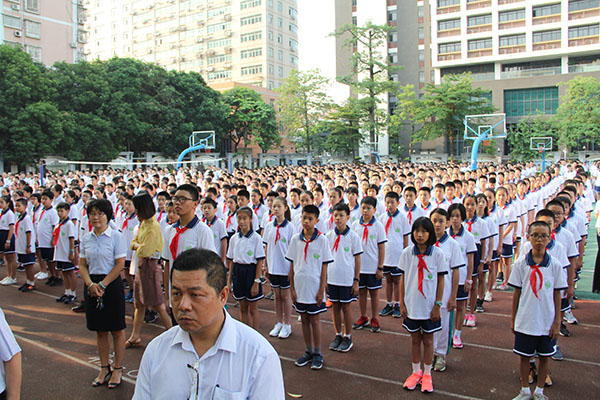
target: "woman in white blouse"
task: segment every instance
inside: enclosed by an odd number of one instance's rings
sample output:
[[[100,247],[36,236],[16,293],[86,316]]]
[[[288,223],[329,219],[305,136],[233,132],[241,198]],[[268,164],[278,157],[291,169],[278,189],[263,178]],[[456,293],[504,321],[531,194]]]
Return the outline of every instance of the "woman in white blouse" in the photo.
[[[101,370],[96,379],[91,383],[95,387],[108,383],[109,390],[118,387],[121,382],[123,361],[125,349],[125,304],[123,286],[120,273],[123,269],[127,247],[121,233],[108,225],[113,215],[113,209],[110,201],[103,199],[97,199],[89,202],[87,206],[87,214],[93,230],[82,238],[81,247],[80,273],[85,284],[84,299],[87,328],[92,331],[96,331],[98,352],[101,363]],[[109,352],[110,348],[109,333],[112,335],[115,355],[112,369],[109,360]]]

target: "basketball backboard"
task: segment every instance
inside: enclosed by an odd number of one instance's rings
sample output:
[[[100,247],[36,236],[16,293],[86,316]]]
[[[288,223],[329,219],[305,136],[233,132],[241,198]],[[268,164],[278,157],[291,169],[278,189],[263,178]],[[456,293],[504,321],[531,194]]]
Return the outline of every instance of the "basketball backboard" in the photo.
[[[502,113],[496,114],[466,115],[464,121],[465,128],[464,135],[465,139],[476,140],[481,137],[487,139],[502,138],[506,138],[506,114]]]
[[[536,150],[541,152],[544,151],[552,151],[553,139],[552,137],[531,137],[530,140],[530,149],[532,150]]]

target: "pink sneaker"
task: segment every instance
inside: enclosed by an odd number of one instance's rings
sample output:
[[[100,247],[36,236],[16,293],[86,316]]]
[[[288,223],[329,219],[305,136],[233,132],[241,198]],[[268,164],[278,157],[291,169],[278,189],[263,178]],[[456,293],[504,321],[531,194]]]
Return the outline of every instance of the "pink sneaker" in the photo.
[[[403,385],[404,388],[408,390],[414,390],[419,383],[421,383],[421,379],[423,378],[422,371],[421,369],[419,372],[412,373],[406,380]]]
[[[476,319],[474,314],[467,314],[465,318],[465,321],[463,325],[467,327],[475,327],[476,325]]]
[[[456,349],[461,349],[465,346],[463,346],[461,338],[454,336],[452,340],[452,347]]]
[[[429,373],[429,375],[425,375],[422,377],[421,384],[421,390],[424,394],[426,392],[431,393],[433,392],[433,388],[432,377]]]

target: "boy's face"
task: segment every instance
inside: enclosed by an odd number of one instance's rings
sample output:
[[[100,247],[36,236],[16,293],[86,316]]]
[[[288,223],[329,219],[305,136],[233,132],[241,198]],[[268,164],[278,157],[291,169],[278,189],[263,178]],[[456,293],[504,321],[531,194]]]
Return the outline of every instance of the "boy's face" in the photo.
[[[237,214],[237,218],[238,224],[239,229],[245,232],[249,231],[251,226],[252,219],[244,212]]]
[[[450,187],[446,187],[445,189],[446,197],[450,200],[452,200],[454,198],[455,194],[455,188]]]
[[[561,207],[557,205],[551,205],[547,207],[547,208],[554,213],[556,220],[557,224],[562,224],[564,220],[565,214],[563,207]]]
[[[63,208],[59,208],[61,209],[57,209],[57,213],[60,219],[63,220],[67,218],[69,214],[69,211]]]
[[[371,221],[375,213],[375,209],[372,205],[366,204],[361,204],[360,208],[361,210],[361,215],[363,219],[364,222],[367,223]]]
[[[538,216],[536,219],[536,221],[540,221],[545,223],[553,230],[556,228],[555,219],[548,216]]]
[[[37,198],[32,196],[30,199],[29,199],[33,206],[36,207],[39,205],[38,199]]]
[[[318,217],[317,217],[313,214],[312,213],[302,212],[301,218],[301,222],[303,229],[308,231],[312,230],[318,221]]]
[[[358,196],[357,194],[352,192],[348,192],[347,195],[348,199],[350,203],[355,204],[357,200]]]
[[[436,213],[431,216],[431,220],[433,224],[436,235],[436,236],[440,237],[443,236],[444,232],[447,227],[447,222],[446,217],[440,214]]]
[[[408,207],[412,207],[414,204],[416,198],[415,194],[411,191],[405,191],[404,193],[404,197],[407,205]]]
[[[442,188],[438,187],[437,187],[435,188],[434,189],[434,194],[437,200],[442,200],[444,196],[444,191]]]
[[[321,192],[315,190],[314,192],[313,190],[313,194],[315,205],[319,206],[322,202],[323,198],[323,196],[321,193]]]
[[[389,197],[385,199],[385,204],[388,211],[392,214],[393,214],[396,212],[398,205],[398,201],[394,198]]]
[[[370,188],[368,189],[367,190],[367,196],[376,198],[377,194],[376,190],[371,188]]]
[[[247,197],[243,196],[238,196],[238,206],[241,207],[247,206],[249,203],[249,199]]]
[[[531,228],[527,234],[527,239],[531,242],[532,247],[536,252],[540,252],[544,250],[547,245],[548,245],[550,237],[550,231],[549,227],[541,226],[535,226]]]
[[[423,190],[419,192],[419,197],[421,204],[425,206],[429,204],[430,198],[430,193],[424,190]]]
[[[300,201],[300,199],[297,193],[293,192],[290,193],[290,198],[291,202],[293,205],[297,205]]]
[[[206,219],[211,220],[214,218],[216,210],[213,206],[212,204],[203,204],[201,207],[202,212]]]
[[[345,228],[349,219],[350,216],[346,212],[337,210],[333,212],[333,219],[334,223],[338,229],[338,231],[342,232]]]
[[[49,197],[45,196],[41,196],[41,201],[42,205],[46,208],[50,207],[52,205],[52,201]]]
[[[163,210],[164,208],[164,206],[167,200],[164,196],[158,196],[157,199],[158,206],[160,210]]]
[[[174,205],[176,212],[180,215],[187,215],[191,213],[194,213],[197,207],[198,203],[197,201],[192,200],[192,197],[190,193],[184,190],[178,190],[173,197],[183,200],[176,203],[174,199]]]
[[[17,211],[17,213],[22,214],[26,211],[26,206],[25,206],[20,202],[16,202],[15,205],[15,211]]]
[[[175,207],[173,206],[169,206],[167,210],[167,217],[170,224],[172,224],[178,221],[179,220],[179,216],[175,210]]]

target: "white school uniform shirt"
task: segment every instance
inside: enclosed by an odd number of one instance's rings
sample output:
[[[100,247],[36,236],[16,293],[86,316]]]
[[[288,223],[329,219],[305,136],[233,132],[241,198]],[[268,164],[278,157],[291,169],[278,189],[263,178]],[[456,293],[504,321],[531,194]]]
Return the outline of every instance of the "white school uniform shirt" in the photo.
[[[300,203],[295,207],[290,203],[289,202],[289,207],[292,221],[297,215],[300,215],[302,211],[302,207]]]
[[[41,211],[36,231],[38,243],[38,248],[52,248],[52,233],[54,228],[59,222],[59,218],[57,213],[54,207],[50,207]]]
[[[577,242],[569,230],[559,225],[556,230],[552,231],[552,238],[558,242],[562,244],[566,251],[566,255],[568,259],[576,258],[579,257],[579,250],[577,244]]]
[[[237,216],[237,212],[236,210],[233,214],[228,211],[223,220],[226,228],[226,231],[230,236],[238,230]]]
[[[17,254],[27,254],[27,245],[30,244],[30,250],[33,254],[35,251],[35,233],[34,228],[31,217],[30,218],[29,213],[25,212],[20,216],[15,226],[15,233],[16,237],[15,244],[15,250]],[[32,233],[28,244],[27,242],[27,232]]]
[[[4,363],[12,359],[16,355],[22,351],[16,340],[5,318],[5,315],[0,307],[0,359],[3,361],[0,366],[0,394],[6,390],[6,385]]]
[[[79,225],[80,212],[79,211],[75,204],[72,204],[70,208],[68,218],[72,221],[75,228]],[[74,239],[75,241],[79,240],[79,234],[77,229],[75,229],[75,234]]]
[[[258,206],[254,206],[251,202],[250,206],[252,210],[254,215],[256,216],[259,223],[262,219],[263,215],[269,211],[267,207],[261,203],[258,204]]]
[[[531,266],[535,265],[530,251],[526,256],[520,257],[514,264],[508,281],[509,285],[521,289],[518,308],[516,313],[514,331],[533,336],[548,336],[554,320],[555,312],[560,312],[554,308],[554,291],[567,289],[568,285],[560,262],[546,253],[538,269],[541,274],[535,273]],[[535,277],[535,282],[531,278],[532,273]],[[531,287],[535,283],[535,290]]]
[[[435,209],[434,205],[433,205],[430,200],[428,206],[424,207],[421,203],[420,208],[422,211],[424,216],[429,217],[431,212]]]
[[[455,269],[465,267],[464,259],[461,254],[460,246],[456,240],[451,238],[447,233],[445,233],[440,239],[436,241],[435,247],[437,247],[443,252],[444,260],[447,264],[449,273],[444,275],[444,293],[442,299],[442,307],[447,309],[447,304],[450,298],[452,290],[452,283],[453,277],[451,272]]]
[[[517,213],[515,207],[511,204],[507,204],[503,207],[497,207],[503,214],[508,224],[517,222]],[[513,238],[514,230],[507,235],[505,235],[502,243],[508,245],[513,245]],[[517,224],[515,224],[515,229],[517,229]],[[506,231],[506,226],[505,229]]]
[[[491,248],[492,250],[496,249],[497,238],[499,233],[499,226],[494,222],[493,218],[488,215],[481,218],[487,224],[488,232],[490,235],[488,238],[487,249]],[[482,257],[486,257],[483,254]]]
[[[172,263],[177,255],[181,254],[184,251],[193,248],[198,248],[210,250],[216,252],[214,245],[213,235],[210,229],[207,225],[200,221],[200,220],[196,215],[186,226],[186,230],[179,235],[175,257],[171,253],[170,246],[177,232],[177,228],[181,228],[179,221],[175,223],[165,230],[166,239],[164,242],[163,253],[163,258]]]
[[[438,275],[448,274],[449,270],[448,264],[445,260],[442,250],[434,246],[429,246],[423,254],[427,270],[423,269],[422,294],[419,290],[418,277],[419,274],[418,259],[419,250],[413,243],[404,249],[400,258],[399,267],[404,275],[404,302],[407,309],[407,314],[408,318],[416,320],[425,320],[429,319],[436,300]]]
[[[30,212],[28,212],[32,220],[32,221],[34,228],[34,234],[37,238],[37,226],[39,222],[39,218],[43,209],[43,207],[40,203],[37,208],[37,209],[32,207]]]
[[[357,233],[361,240],[361,244],[363,247],[363,252],[361,255],[361,265],[360,274],[374,274],[377,272],[379,256],[379,244],[387,242],[384,226],[374,217],[369,223],[370,225],[366,227],[362,225],[364,223],[362,217],[352,225],[352,230]],[[365,239],[365,230],[368,230],[367,234]]]
[[[266,255],[268,272],[271,274],[281,276],[286,276],[289,274],[290,262],[285,257],[293,236],[297,233],[291,222],[286,219],[278,226],[276,218],[264,228],[263,243],[266,247]]]
[[[263,215],[259,225],[261,232],[273,221],[274,217],[274,215],[270,213],[270,209],[269,212],[265,212]]]
[[[582,217],[574,211],[572,209],[571,212],[565,217],[565,221],[567,221],[567,224],[571,224],[575,227],[577,232],[581,238],[588,237],[587,222],[587,217]]]
[[[353,285],[355,275],[355,256],[363,254],[362,245],[359,236],[347,226],[343,232],[339,232],[336,226],[326,234],[331,249],[333,260],[327,267],[327,284],[348,287]]]
[[[292,224],[297,232],[299,232],[303,230],[302,224],[301,221],[301,214],[299,214],[292,220]],[[323,220],[319,218],[318,222],[316,223],[315,228],[316,229],[324,235],[327,231],[326,226],[324,220]]]
[[[401,207],[399,207],[399,210],[402,215],[408,222],[409,230],[412,230],[412,228],[414,221],[418,218],[422,216],[426,216],[422,208],[418,207],[415,203],[412,208],[409,209],[406,204]]]
[[[561,228],[570,232],[572,235],[577,245],[582,241],[582,239],[579,228],[576,223],[576,222],[572,220],[571,224],[567,219],[564,219],[562,224],[560,224]]]
[[[200,358],[196,352],[188,333],[179,326],[175,326],[155,338],[148,344],[141,361],[133,400],[187,399],[200,400],[225,399],[283,400],[285,395],[281,364],[278,354],[266,339],[256,331],[231,317],[225,310],[225,320],[215,344]],[[201,377],[197,380],[193,368],[197,368]],[[199,387],[195,387],[197,382],[201,383]]]
[[[569,270],[567,269],[571,267],[567,254],[565,247],[560,243],[551,238],[550,243],[546,246],[546,250],[550,256],[554,258],[562,265],[565,276],[566,281],[568,282],[568,276]],[[519,257],[524,256],[533,248],[530,242],[526,240],[522,245],[520,251]],[[562,298],[567,297],[566,291],[561,291]]]
[[[384,227],[384,231],[386,234],[387,241],[385,245],[385,255],[383,265],[389,267],[397,267],[404,246],[404,238],[411,232],[408,220],[401,213],[399,209],[391,216],[389,211],[379,217],[379,221]]]
[[[488,229],[488,223],[476,215],[470,220],[468,219],[463,222],[463,226],[466,230],[472,234],[475,240],[475,243],[480,245],[482,240],[488,239],[491,235]],[[471,229],[469,231],[469,225]]]
[[[203,218],[202,222],[206,223],[210,230],[213,236],[214,244],[217,253],[220,257],[222,256],[221,251],[221,240],[228,237],[227,232],[225,228],[225,224],[215,215],[212,221],[207,221],[206,218]]]
[[[233,261],[233,263],[244,264],[256,264],[258,260],[264,259],[266,256],[260,235],[251,229],[246,235],[242,234],[241,230],[236,234],[231,237],[228,250],[226,255],[228,259]]]
[[[443,201],[439,201],[434,197],[432,197],[430,201],[430,203],[432,203],[434,207],[434,209],[437,208],[441,208],[447,211],[447,210],[451,204],[445,197],[441,200]]]
[[[58,240],[56,245],[54,248],[54,261],[66,262],[70,262],[68,257],[70,252],[69,243],[69,239],[72,238],[75,240],[76,232],[75,226],[71,220],[67,219],[66,221],[61,222],[56,226],[55,230],[59,229],[58,235]]]
[[[0,214],[0,230],[8,231],[11,225],[14,225],[16,221],[15,215],[13,211],[9,209],[8,209]]]
[[[286,254],[286,259],[293,263],[294,273],[293,283],[297,298],[297,303],[308,304],[316,304],[316,297],[319,291],[323,264],[330,264],[333,260],[329,243],[326,236],[316,230],[310,239],[305,238],[302,231],[292,237],[290,245]]]
[[[85,259],[90,274],[108,274],[114,268],[116,259],[124,258],[126,255],[127,248],[121,232],[109,225],[105,231],[99,236],[93,231],[84,236],[81,241],[81,259]]]
[[[134,231],[135,227],[139,225],[139,221],[136,216],[135,212],[130,216],[126,216],[119,227],[119,229],[122,233],[127,247],[127,251],[126,260],[131,261],[132,251],[130,247],[132,241],[134,237]]]
[[[473,235],[462,226],[457,233],[453,232],[451,227],[447,229],[447,233],[454,239],[457,241],[460,247],[461,255],[463,258],[464,267],[461,267],[459,271],[459,285],[464,285],[467,278],[468,266],[468,255],[476,253],[477,249]],[[473,265],[474,272],[477,266]]]
[[[353,209],[352,207],[350,210],[350,217],[349,222],[350,226],[360,219],[361,215],[360,206],[358,202]]]

